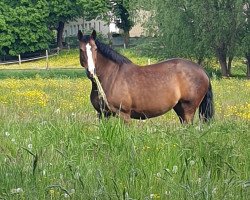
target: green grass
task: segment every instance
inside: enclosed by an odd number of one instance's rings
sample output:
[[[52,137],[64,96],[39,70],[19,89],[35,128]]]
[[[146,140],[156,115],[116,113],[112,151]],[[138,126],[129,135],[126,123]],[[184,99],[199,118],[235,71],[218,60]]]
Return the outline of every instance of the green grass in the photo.
[[[0,79],[14,78],[15,79],[23,79],[39,77],[44,78],[77,78],[86,77],[86,74],[84,69],[82,68],[73,68],[65,69],[67,68],[61,69],[54,68],[50,69],[22,69],[10,70],[6,69],[0,70]]]
[[[194,125],[180,125],[179,121],[172,110],[163,116],[145,121],[133,121],[127,126],[118,118],[112,118],[108,121],[98,121],[94,110],[89,99],[91,85],[84,72],[75,62],[79,63],[77,51],[65,52],[54,58],[54,66],[50,66],[49,70],[45,70],[43,61],[16,66],[8,66],[0,71],[0,199],[68,199],[123,199],[127,200],[140,199],[248,199],[250,194],[250,86],[249,81],[237,78],[223,79],[219,78],[217,63],[212,63],[213,68],[209,68],[212,80],[215,102],[215,119],[208,124],[200,124],[196,116]],[[130,50],[120,50],[121,53],[127,56],[134,62],[140,65],[146,65],[149,57],[140,57],[134,52]],[[243,74],[243,65],[237,60],[232,72],[240,78]],[[152,57],[151,62],[157,62],[157,59]],[[8,70],[12,67],[19,70]],[[58,69],[60,67],[69,69]]]
[[[230,79],[221,79],[212,81],[215,96],[216,114],[214,121],[208,124],[202,124],[196,119],[194,125],[180,125],[178,119],[172,111],[163,116],[142,122],[134,121],[129,125],[125,125],[117,118],[99,122],[89,100],[90,82],[85,78],[72,78],[68,77],[60,78],[42,78],[38,76],[34,78],[18,79],[6,79],[0,80],[0,189],[0,199],[64,199],[70,197],[74,199],[198,199],[248,199],[250,192],[249,180],[250,174],[250,137],[249,133],[250,123],[249,102],[250,86],[248,80]]]
[[[79,50],[77,49],[73,49],[71,50],[66,50],[60,51],[59,55],[54,55],[56,56],[49,57],[49,64],[48,68],[81,68],[79,60]],[[42,59],[40,60],[29,62],[23,62],[21,65],[17,64],[4,65],[0,65],[0,69],[12,69],[10,70],[17,69],[35,69],[37,70],[42,69],[46,69],[47,67],[46,63],[46,59]]]

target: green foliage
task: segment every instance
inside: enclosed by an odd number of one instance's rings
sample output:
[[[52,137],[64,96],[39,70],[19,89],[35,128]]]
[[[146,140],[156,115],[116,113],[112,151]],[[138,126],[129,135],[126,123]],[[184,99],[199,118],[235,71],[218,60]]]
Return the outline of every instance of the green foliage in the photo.
[[[239,39],[239,51],[240,53],[244,53],[248,55],[250,55],[250,5],[249,3],[247,4],[246,2],[244,9],[243,17],[244,21],[242,29],[240,33],[239,34],[240,38]]]
[[[0,41],[0,53],[1,57],[8,55],[16,55],[28,52],[35,52],[35,51],[47,49],[53,38],[52,30],[60,31],[60,34],[56,37],[62,37],[63,26],[59,26],[64,24],[64,23],[79,17],[84,17],[87,19],[92,19],[102,15],[108,8],[108,3],[105,1],[97,0],[93,1],[79,0],[55,0],[51,1],[41,0],[32,0],[12,1],[2,0],[0,3],[0,32],[1,36]]]
[[[215,54],[217,50],[225,51],[225,54],[230,56],[235,54],[238,47],[243,44],[249,45],[241,40],[239,45],[239,39],[243,36],[249,35],[247,30],[244,26],[246,18],[243,13],[243,9],[244,1],[238,0],[215,1],[213,0],[206,1],[202,0],[180,1],[162,0],[158,1],[154,0],[140,0],[138,1],[133,1],[133,3],[141,5],[142,9],[150,11],[150,16],[146,25],[151,35],[156,36],[164,48],[164,53],[167,57],[178,56],[191,58],[195,58],[198,60],[210,57]]]
[[[100,0],[91,0],[93,1],[85,0],[54,0],[48,2],[50,11],[49,19],[51,26],[57,28],[59,22],[64,22],[64,23],[75,19],[79,17],[83,17],[86,19],[93,19],[107,11],[108,5],[106,1]]]
[[[95,19],[97,17],[103,17],[108,11],[110,7],[109,6],[109,2],[106,0],[90,0],[92,1],[86,0],[77,0],[77,6],[82,6],[83,10],[83,13],[80,14],[86,19],[89,20]]]
[[[49,4],[49,22],[51,27],[57,28],[58,24],[60,21],[65,22],[72,20],[81,15],[80,14],[81,9],[77,6],[76,2],[78,1],[74,0],[72,1],[66,0],[52,0],[54,1],[49,1],[48,6]]]
[[[5,54],[16,55],[21,54],[27,52],[34,52],[43,49],[48,48],[48,45],[51,40],[51,33],[48,29],[47,24],[47,20],[49,13],[47,1],[43,0],[32,1],[26,0],[28,1],[22,1],[9,4],[9,1],[1,1],[0,6],[0,32],[1,36],[0,41],[0,52],[3,56]]]
[[[129,32],[132,28],[134,26],[134,22],[132,20],[130,15],[132,10],[131,6],[130,8],[129,5],[129,0],[125,1],[124,0],[121,0],[117,1],[112,2],[113,6],[113,11],[116,18],[117,19],[116,22],[117,27],[123,30],[125,31],[123,32]]]

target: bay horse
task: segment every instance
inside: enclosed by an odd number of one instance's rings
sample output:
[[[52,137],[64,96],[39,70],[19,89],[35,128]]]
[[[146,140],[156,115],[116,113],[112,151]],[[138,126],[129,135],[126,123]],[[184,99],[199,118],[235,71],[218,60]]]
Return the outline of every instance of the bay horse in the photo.
[[[210,80],[203,68],[193,62],[178,58],[170,59],[159,63],[141,67],[133,63],[127,58],[114,51],[112,48],[96,39],[96,32],[94,29],[91,35],[85,35],[79,30],[78,35],[80,54],[80,63],[86,70],[87,75],[92,83],[92,88],[90,96],[91,103],[100,116],[108,117],[112,115],[118,115],[128,122],[131,118],[136,119],[145,119],[155,117],[162,115],[173,108],[179,118],[181,123],[187,123],[192,122],[197,109],[199,106],[199,115],[200,119],[206,122],[213,117],[214,113],[213,96]],[[99,94],[96,81],[93,77],[95,74],[98,78],[107,99],[108,105]]]

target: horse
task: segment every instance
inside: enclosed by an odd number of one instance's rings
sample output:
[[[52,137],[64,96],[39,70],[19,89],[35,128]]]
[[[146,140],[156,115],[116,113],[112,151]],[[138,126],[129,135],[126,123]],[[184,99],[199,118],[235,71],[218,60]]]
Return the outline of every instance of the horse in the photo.
[[[133,119],[137,119],[142,120],[159,116],[164,114],[173,108],[181,123],[193,123],[194,115],[199,106],[199,116],[201,120],[206,122],[213,118],[214,113],[213,94],[210,79],[202,67],[195,63],[181,58],[173,58],[155,64],[144,66],[139,66],[133,63],[129,59],[118,53],[109,46],[99,41],[96,37],[96,32],[94,29],[91,35],[85,35],[79,30],[78,35],[80,54],[80,64],[86,69],[87,77],[91,80],[92,86],[90,97],[91,102],[98,114],[99,118],[103,116],[107,118],[111,116],[119,115],[126,123]],[[96,74],[106,96],[107,101],[104,101],[103,96],[99,95],[97,84],[94,78]]]

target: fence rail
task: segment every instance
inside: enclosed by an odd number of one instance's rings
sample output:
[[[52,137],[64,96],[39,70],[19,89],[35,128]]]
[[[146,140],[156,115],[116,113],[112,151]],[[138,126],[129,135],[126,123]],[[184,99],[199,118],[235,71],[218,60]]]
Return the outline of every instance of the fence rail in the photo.
[[[37,60],[43,59],[46,58],[46,65],[48,68],[49,57],[55,56],[59,54],[59,49],[56,49],[56,52],[51,54],[48,54],[48,50],[46,50],[46,54],[45,56],[41,56],[30,58],[22,59],[20,54],[19,56],[18,54],[18,60],[14,60],[5,62],[0,62],[0,65],[18,64],[21,65],[21,63],[26,62]]]

